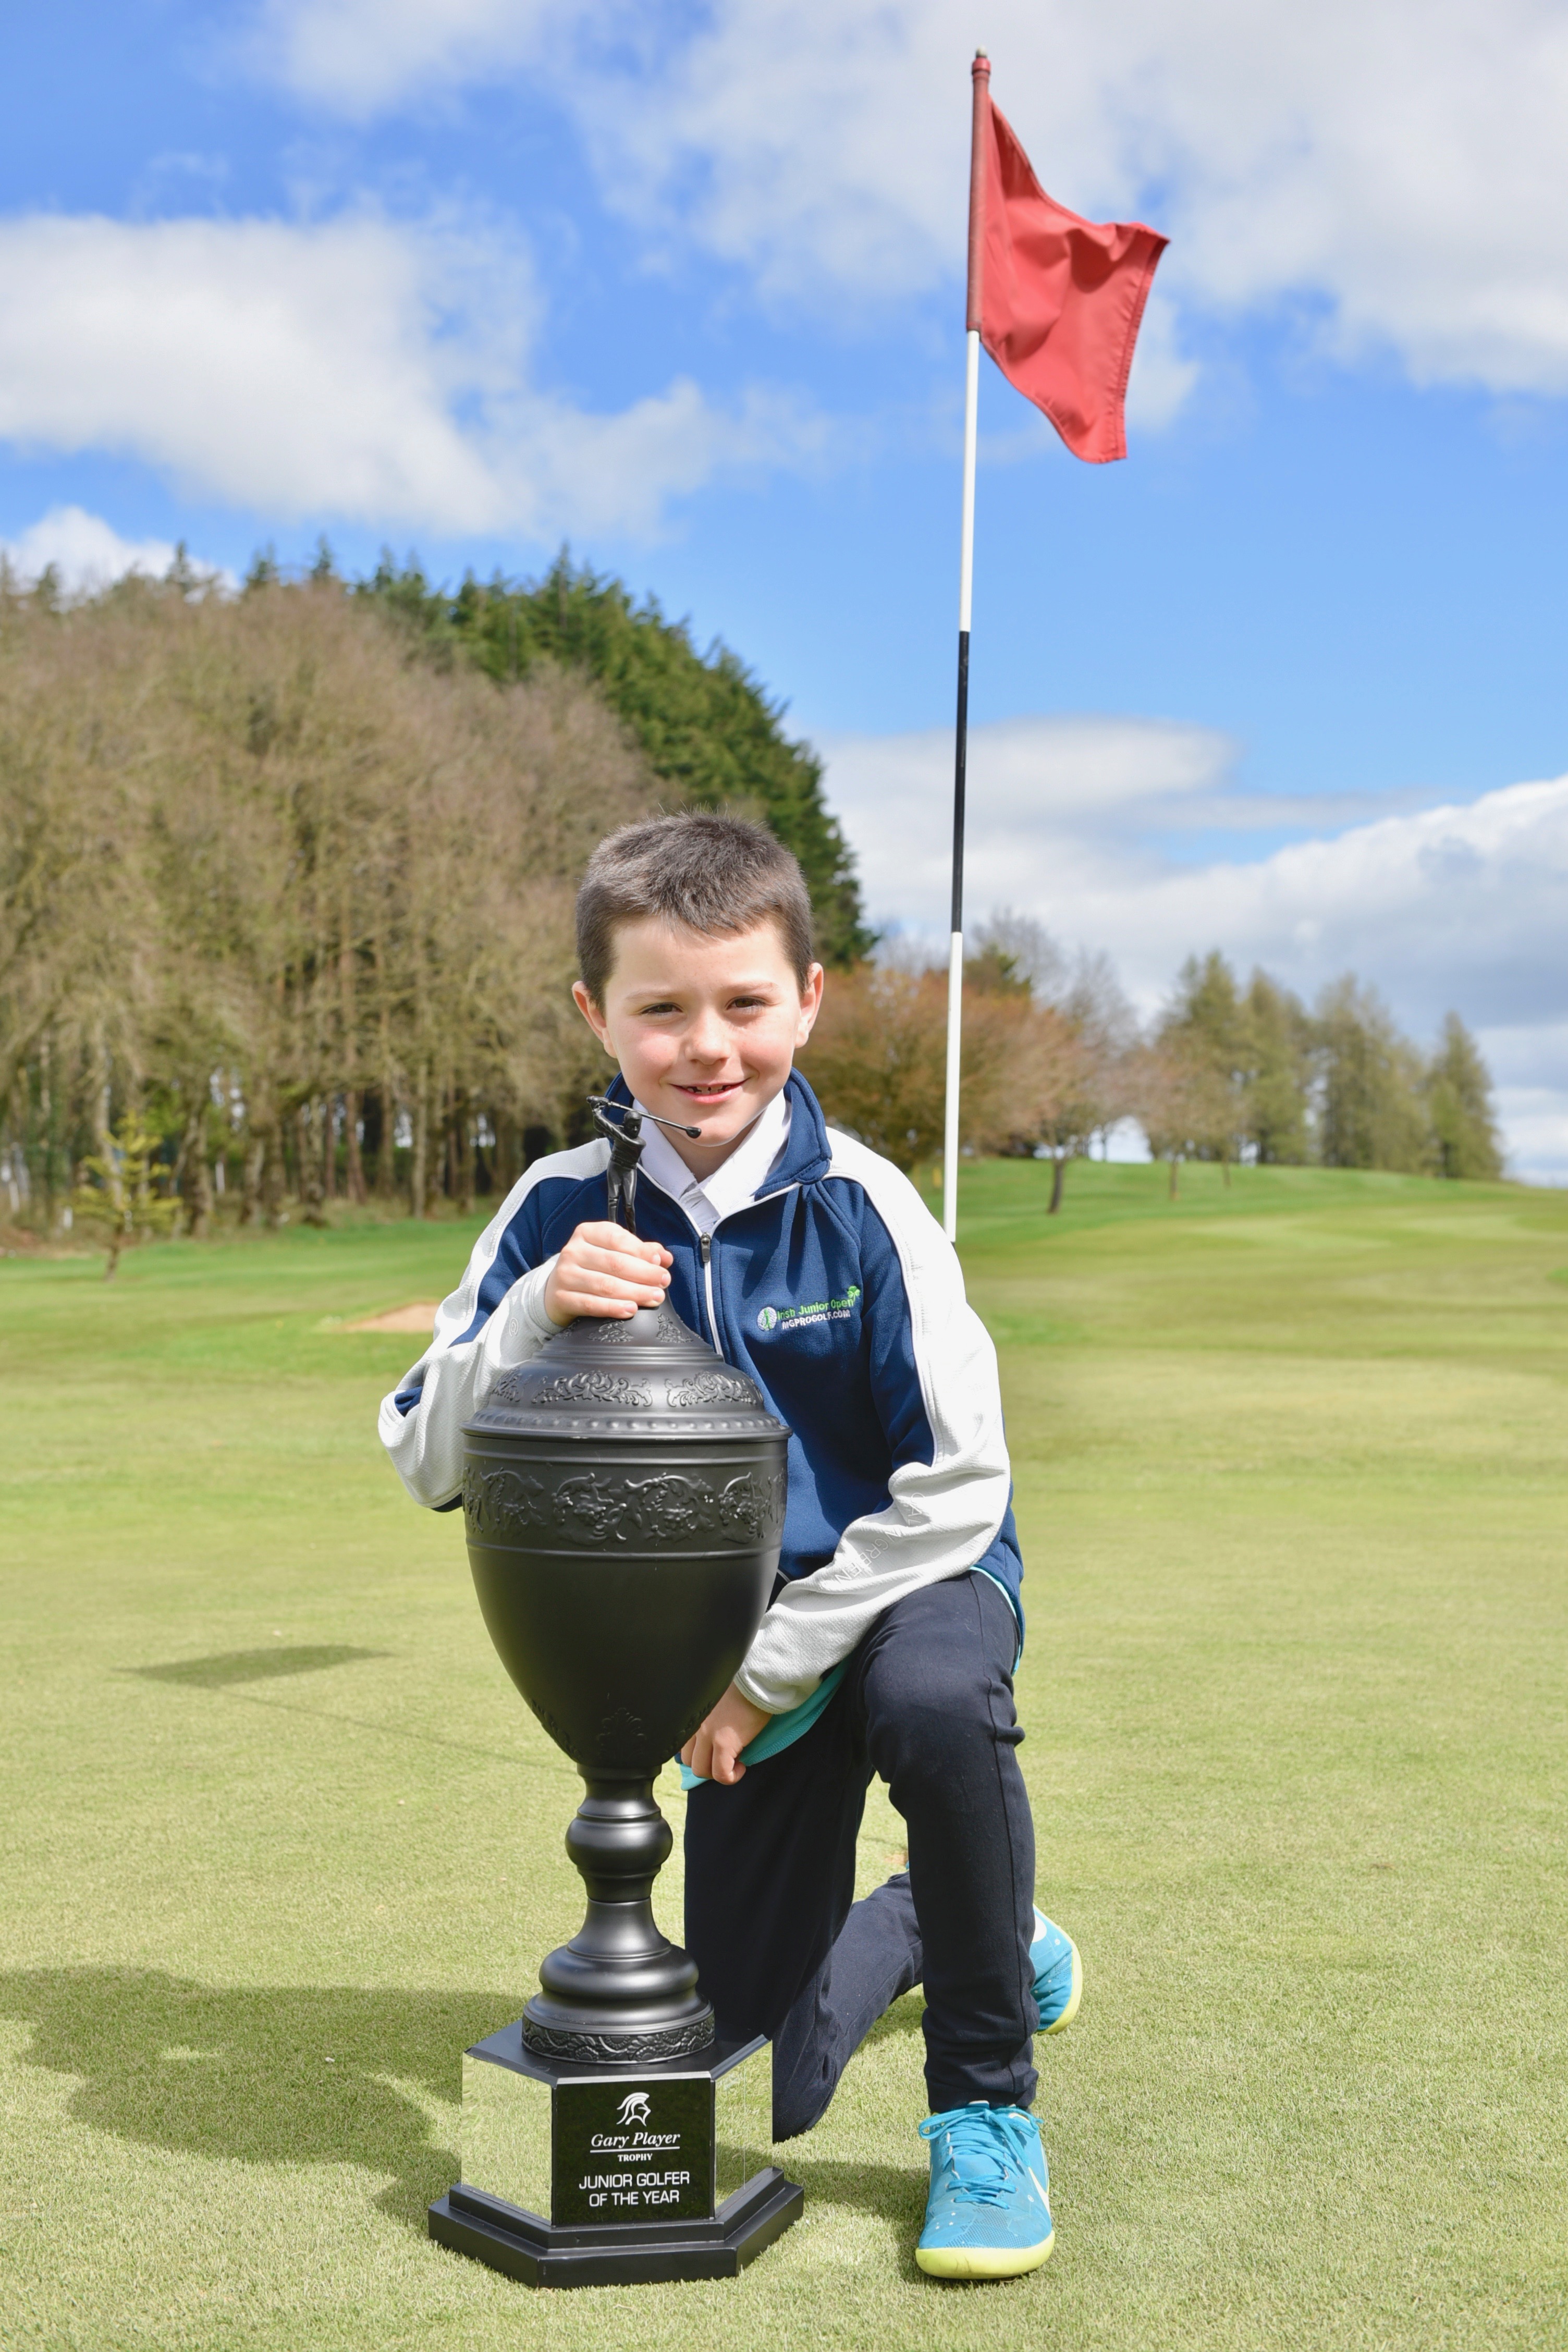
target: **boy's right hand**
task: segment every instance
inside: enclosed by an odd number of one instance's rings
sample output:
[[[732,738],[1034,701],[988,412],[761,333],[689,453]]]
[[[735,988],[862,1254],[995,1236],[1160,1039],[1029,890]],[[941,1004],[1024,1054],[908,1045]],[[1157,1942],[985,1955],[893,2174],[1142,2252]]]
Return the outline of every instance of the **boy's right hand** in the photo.
[[[671,1254],[658,1244],[638,1238],[617,1224],[601,1222],[579,1224],[561,1252],[546,1286],[542,1305],[551,1319],[563,1328],[578,1316],[626,1318],[640,1307],[658,1307],[668,1288]]]

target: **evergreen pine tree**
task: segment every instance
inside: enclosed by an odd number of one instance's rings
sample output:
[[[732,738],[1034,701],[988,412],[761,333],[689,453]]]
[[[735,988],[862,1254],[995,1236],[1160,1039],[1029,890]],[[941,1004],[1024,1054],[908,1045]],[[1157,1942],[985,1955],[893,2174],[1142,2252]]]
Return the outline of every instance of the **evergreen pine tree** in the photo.
[[[1189,957],[1180,971],[1174,997],[1160,1024],[1156,1038],[1176,1050],[1186,1077],[1183,1091],[1190,1128],[1198,1112],[1192,1106],[1202,1104],[1202,1133],[1194,1129],[1189,1140],[1196,1157],[1220,1159],[1227,1175],[1245,1126],[1245,1101],[1251,1076],[1250,1030],[1231,968],[1217,949],[1204,958]]]
[[[1377,992],[1349,975],[1327,987],[1320,999],[1315,1024],[1320,1090],[1320,1159],[1328,1166],[1419,1173],[1427,1161],[1427,1122],[1420,1056],[1400,1034]]]
[[[1426,1075],[1426,1092],[1432,1133],[1433,1154],[1438,1172],[1445,1178],[1497,1179],[1502,1174],[1502,1160],[1493,1116],[1489,1075],[1480,1053],[1459,1015],[1451,1011],[1445,1019],[1440,1045]]]
[[[1311,1024],[1299,999],[1258,969],[1253,974],[1242,1009],[1247,1032],[1249,1069],[1244,1105],[1246,1130],[1260,1164],[1302,1164],[1310,1157]]]

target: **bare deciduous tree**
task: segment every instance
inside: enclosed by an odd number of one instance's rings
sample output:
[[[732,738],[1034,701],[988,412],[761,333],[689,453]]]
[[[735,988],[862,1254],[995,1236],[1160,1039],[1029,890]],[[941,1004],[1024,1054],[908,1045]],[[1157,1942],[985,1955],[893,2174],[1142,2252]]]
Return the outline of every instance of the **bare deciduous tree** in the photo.
[[[595,1063],[571,1004],[573,890],[591,845],[607,827],[649,810],[659,798],[643,756],[592,688],[542,666],[521,686],[498,686],[465,665],[442,675],[381,612],[327,580],[225,598],[181,582],[132,583],[68,614],[37,597],[0,597],[0,1133],[42,1172],[57,1162],[62,1206],[72,1169],[102,1148],[110,1121],[132,1110],[160,1138],[163,1181],[177,1181],[191,1231],[212,1218],[215,1161],[233,1165],[247,1217],[278,1223],[290,1192],[312,1222],[340,1191],[363,1195],[367,1158],[380,1195],[405,1188],[415,1214],[518,1172],[523,1131],[564,1133]]]

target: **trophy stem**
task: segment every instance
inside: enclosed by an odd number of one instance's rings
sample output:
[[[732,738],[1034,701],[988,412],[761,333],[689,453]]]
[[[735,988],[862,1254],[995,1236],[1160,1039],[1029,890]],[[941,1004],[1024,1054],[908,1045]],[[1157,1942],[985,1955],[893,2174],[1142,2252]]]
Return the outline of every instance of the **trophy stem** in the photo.
[[[687,2055],[709,2047],[714,2037],[713,2012],[698,1990],[696,1963],[664,1937],[652,1916],[652,1891],[658,1872],[672,1849],[673,1837],[653,1797],[652,1775],[620,1775],[584,1773],[586,1793],[566,1833],[567,1851],[584,1878],[588,1899],[584,1921],[570,1943],[550,1953],[540,1969],[542,1990],[527,2004],[522,2022],[523,2041],[537,2053],[561,2059],[622,2063]]]

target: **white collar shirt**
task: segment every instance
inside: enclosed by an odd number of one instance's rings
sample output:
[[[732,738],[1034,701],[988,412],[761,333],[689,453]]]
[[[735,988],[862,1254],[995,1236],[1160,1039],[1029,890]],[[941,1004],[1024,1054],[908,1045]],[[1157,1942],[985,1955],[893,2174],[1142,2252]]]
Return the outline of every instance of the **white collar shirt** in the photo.
[[[721,1219],[746,1205],[764,1190],[787,1145],[792,1112],[782,1090],[760,1113],[733,1151],[706,1177],[699,1180],[686,1165],[661,1128],[647,1118],[644,1127],[643,1171],[678,1202],[700,1234],[710,1235]]]

